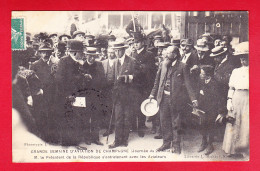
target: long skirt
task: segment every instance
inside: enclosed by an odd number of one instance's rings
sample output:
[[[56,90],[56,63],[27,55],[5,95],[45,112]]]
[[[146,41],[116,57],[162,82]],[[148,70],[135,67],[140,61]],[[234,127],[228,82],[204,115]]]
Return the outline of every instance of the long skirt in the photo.
[[[229,115],[235,118],[235,121],[233,125],[231,123],[227,123],[223,142],[223,149],[226,153],[230,154],[234,154],[238,152],[248,152],[249,148],[249,91],[247,90],[235,90],[232,101],[234,109],[231,113],[229,110],[228,116]]]

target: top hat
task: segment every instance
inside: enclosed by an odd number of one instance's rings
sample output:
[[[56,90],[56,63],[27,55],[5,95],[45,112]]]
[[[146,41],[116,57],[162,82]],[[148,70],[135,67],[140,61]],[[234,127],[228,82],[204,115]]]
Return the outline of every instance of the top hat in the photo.
[[[52,33],[54,34],[50,34],[49,37],[50,38],[54,36],[57,36],[57,33]]]
[[[209,55],[212,57],[215,57],[220,55],[226,52],[227,50],[227,48],[223,48],[222,46],[218,46],[214,48],[210,51],[213,52]]]
[[[70,36],[66,34],[63,34],[59,36],[59,40],[63,39],[61,38],[64,37],[68,37],[66,38],[71,39],[71,36]]]
[[[141,112],[146,116],[152,116],[156,114],[157,114],[158,110],[159,112],[159,107],[157,101],[154,99],[147,99],[143,101],[141,105]]]
[[[85,36],[85,33],[81,31],[75,31],[72,36],[73,40],[76,36],[76,35],[81,34],[84,36]]]
[[[209,51],[209,48],[205,41],[201,40],[203,39],[198,39],[197,42],[197,46],[196,44],[195,49],[202,51]]]
[[[145,36],[141,33],[135,33],[137,34],[133,34],[134,40],[134,42],[137,42],[145,40]]]
[[[84,47],[83,46],[83,42],[78,40],[72,39],[70,39],[67,43],[68,52],[69,51],[83,51]]]
[[[114,41],[116,42],[111,42],[110,46],[111,44],[110,48],[115,49],[127,48],[129,46],[125,45],[126,44],[122,41]]]
[[[97,55],[100,53],[97,52],[97,48],[93,47],[87,47],[87,51],[86,49],[85,54],[90,55]]]
[[[237,45],[236,45],[234,49],[235,49],[235,52],[232,54],[236,56],[238,55],[242,55],[249,54],[249,43],[247,40],[246,42],[242,42]]]
[[[182,39],[180,42],[181,45],[188,45],[193,46],[194,45],[194,41],[191,39]]]

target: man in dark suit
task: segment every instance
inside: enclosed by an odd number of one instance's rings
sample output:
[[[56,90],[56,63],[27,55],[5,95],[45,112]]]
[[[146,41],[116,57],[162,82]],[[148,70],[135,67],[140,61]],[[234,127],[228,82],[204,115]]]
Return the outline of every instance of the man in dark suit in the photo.
[[[113,132],[114,126],[114,117],[110,115],[112,115],[112,105],[113,107],[112,101],[113,103],[112,97],[112,93],[114,82],[114,75],[113,71],[114,71],[113,67],[114,67],[115,54],[113,49],[109,47],[107,51],[108,57],[109,58],[103,61],[102,60],[102,64],[104,69],[105,77],[105,79],[107,83],[107,86],[104,88],[102,93],[104,97],[104,107],[103,111],[105,115],[104,118],[104,122],[105,126],[107,129],[103,136],[107,136]],[[112,120],[110,129],[109,131],[109,126],[111,117],[113,117]]]
[[[70,32],[71,37],[75,31],[79,30],[79,25],[78,27],[79,23],[79,19],[78,15],[75,15],[74,17],[74,21],[71,25]]]
[[[114,85],[113,96],[115,116],[115,140],[113,144],[109,145],[109,148],[115,148],[119,146],[128,146],[128,139],[130,130],[130,126],[132,122],[133,112],[132,107],[133,109],[133,103],[135,99],[133,93],[135,88],[133,84],[134,75],[135,67],[135,63],[133,59],[125,54],[125,49],[126,47],[123,42],[113,42],[112,47],[115,51],[116,57],[114,69]]]
[[[69,55],[61,58],[58,64],[58,68],[56,74],[57,89],[56,98],[56,103],[57,124],[60,124],[60,132],[62,140],[62,145],[67,146],[78,146],[82,140],[86,140],[87,136],[86,120],[83,118],[86,118],[86,101],[84,104],[84,98],[86,98],[85,89],[85,84],[90,78],[89,74],[84,74],[83,63],[84,65],[83,58],[84,57],[83,50],[83,45],[82,41],[70,39],[67,45]],[[83,99],[82,105],[79,104],[75,105],[76,98],[79,99]]]
[[[162,130],[163,140],[163,145],[156,150],[161,151],[171,148],[172,143],[174,150],[171,152],[179,154],[181,153],[180,142],[181,142],[180,129],[183,111],[186,106],[187,100],[186,100],[188,95],[194,106],[198,106],[195,93],[191,85],[189,77],[189,71],[186,65],[180,61],[178,59],[180,55],[178,47],[174,46],[167,47],[167,58],[162,62],[158,71],[156,77],[153,88],[149,97],[151,99],[156,97],[158,104],[160,108],[160,118]]]
[[[97,49],[94,47],[87,47],[87,51],[85,53],[86,57],[86,61],[83,65],[83,70],[85,78],[87,76],[88,78],[84,84],[84,90],[81,92],[85,94],[86,100],[86,111],[84,119],[86,123],[87,127],[87,132],[85,136],[87,140],[87,144],[93,143],[97,145],[103,145],[103,144],[99,139],[99,135],[100,125],[102,122],[102,101],[101,94],[102,96],[102,91],[106,85],[104,70],[101,62],[96,60],[98,57]]]
[[[218,114],[223,114],[224,111],[225,113],[225,107],[223,104],[224,100],[220,98],[220,91],[218,83],[217,83],[213,77],[214,77],[214,67],[210,65],[203,65],[201,66],[200,67],[200,72],[199,93],[198,99],[199,103],[199,109],[203,110],[206,113],[202,115],[201,119],[200,132],[202,136],[202,142],[199,149],[198,148],[198,152],[204,151],[206,148],[206,152],[205,155],[209,155],[210,154],[214,151],[213,144],[212,145],[214,138],[216,126],[215,128],[215,121],[217,117]]]
[[[235,67],[229,55],[228,56],[227,48],[223,48],[222,46],[217,46],[217,47],[212,49],[210,56],[213,57],[216,63],[216,65],[214,71],[214,79],[216,80],[220,87],[222,91],[221,92],[221,97],[226,99],[228,91],[229,87],[229,79],[233,70]],[[224,105],[226,106],[225,103]]]
[[[181,47],[180,49],[181,61],[186,64],[189,69],[191,69],[193,66],[198,64],[198,57],[196,52],[193,47],[194,43],[192,39],[182,39],[180,42],[180,47]]]
[[[136,50],[132,55],[135,60],[136,64],[136,75],[135,79],[136,91],[135,95],[136,97],[135,110],[135,114],[137,115],[134,119],[134,128],[136,123],[135,118],[137,118],[137,123],[138,135],[141,137],[145,136],[144,135],[144,128],[146,128],[145,124],[146,118],[141,112],[140,107],[142,102],[148,97],[150,92],[152,88],[156,73],[155,56],[152,52],[147,51],[145,45],[145,38],[143,34],[135,34],[134,37],[134,46]]]
[[[40,81],[41,85],[40,89],[44,90],[40,94],[42,95],[34,95],[32,96],[33,100],[34,115],[35,115],[36,122],[42,135],[42,138],[46,140],[50,140],[50,134],[52,130],[50,128],[52,120],[51,117],[52,117],[53,109],[53,102],[55,91],[54,81],[54,77],[51,71],[52,66],[49,62],[51,54],[53,50],[48,44],[45,44],[40,47],[39,48],[38,53],[40,54],[41,58],[35,62],[31,64],[30,70],[34,70]]]
[[[220,88],[220,95],[219,97],[226,102],[222,104],[225,106],[227,105],[227,98],[229,87],[229,80],[232,72],[234,68],[236,68],[227,49],[221,46],[218,46],[214,48],[211,50],[210,58],[211,57],[214,59],[215,63],[214,74],[214,78],[218,84]],[[224,126],[219,128],[217,134],[218,139],[222,140],[224,134],[225,128]],[[225,112],[222,113],[226,114],[227,112],[227,110],[225,108]]]

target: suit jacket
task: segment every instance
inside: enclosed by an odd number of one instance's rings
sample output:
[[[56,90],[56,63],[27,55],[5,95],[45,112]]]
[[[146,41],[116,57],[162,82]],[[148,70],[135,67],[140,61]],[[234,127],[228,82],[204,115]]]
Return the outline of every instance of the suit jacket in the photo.
[[[30,69],[34,71],[35,71],[35,72],[39,79],[42,85],[43,90],[44,89],[49,88],[54,81],[54,78],[52,74],[51,73],[51,66],[50,66],[45,62],[41,59],[37,60],[36,62],[32,63],[31,67]]]
[[[228,59],[229,60],[227,60],[221,64],[216,66],[215,65],[214,76],[215,80],[222,85],[226,87],[228,87],[229,79],[233,70],[234,68],[235,70],[235,67],[232,62],[232,61]]]
[[[193,67],[194,65],[198,65],[199,64],[198,60],[198,56],[195,50],[193,50],[192,49],[191,54],[188,58],[186,62],[186,64],[189,69]]]
[[[86,87],[90,88],[94,89],[93,88],[99,91],[101,91],[102,88],[106,86],[105,75],[104,69],[102,65],[102,62],[98,61],[96,61],[91,65],[89,65],[86,61],[83,66],[84,70],[83,69],[84,74],[90,74],[92,76],[92,80],[86,83],[87,84]]]
[[[225,106],[224,104],[226,100],[226,98],[221,97],[220,88],[217,82],[212,78],[208,84],[206,84],[200,80],[199,88],[200,88],[198,99],[200,109],[206,112],[207,117],[213,121],[215,120],[217,115],[219,114],[223,114],[225,111]]]
[[[191,101],[196,100],[196,95],[191,85],[189,74],[189,71],[186,65],[186,64],[183,63],[179,61],[177,61],[175,65],[173,67],[172,72],[170,76],[170,87],[171,99],[172,107],[176,109],[176,110],[181,109],[185,106],[188,101],[187,102],[187,98],[188,94]],[[164,88],[166,81],[168,68],[166,62],[162,62],[157,73],[153,88],[150,94],[157,98],[158,106],[161,102],[163,97],[164,92]]]
[[[139,92],[140,92],[145,95],[145,97],[149,96],[150,91],[152,90],[154,81],[156,74],[157,69],[156,68],[155,61],[155,57],[153,53],[148,51],[145,49],[138,54],[133,54],[133,58],[134,58],[136,63],[135,65],[136,69],[135,74],[136,72],[135,83]]]
[[[122,65],[120,70],[119,68],[119,59],[116,59],[114,62],[114,87],[113,94],[114,100],[118,100],[122,102],[126,102],[127,105],[132,104],[128,102],[132,102],[134,99],[132,94],[135,92],[134,80],[135,76],[135,63],[134,59],[126,55],[125,56],[125,57],[123,65]],[[117,78],[123,75],[129,76],[131,75],[133,76],[133,80],[131,81],[127,81],[127,83],[123,82],[119,82]]]
[[[84,89],[84,74],[80,68],[80,64],[75,61],[69,56],[66,56],[61,58],[58,64],[57,69],[56,76],[55,74],[57,85],[57,98],[61,100],[65,100],[65,97],[73,95],[78,95],[80,91]]]

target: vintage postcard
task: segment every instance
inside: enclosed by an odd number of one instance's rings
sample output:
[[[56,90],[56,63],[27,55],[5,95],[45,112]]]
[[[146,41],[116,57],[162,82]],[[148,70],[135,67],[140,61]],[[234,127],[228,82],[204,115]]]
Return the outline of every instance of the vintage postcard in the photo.
[[[249,37],[248,12],[244,11],[12,11],[11,26],[12,72],[12,161],[16,163],[73,162],[157,162],[166,161],[170,162],[181,161],[249,161],[249,45],[248,41]]]

